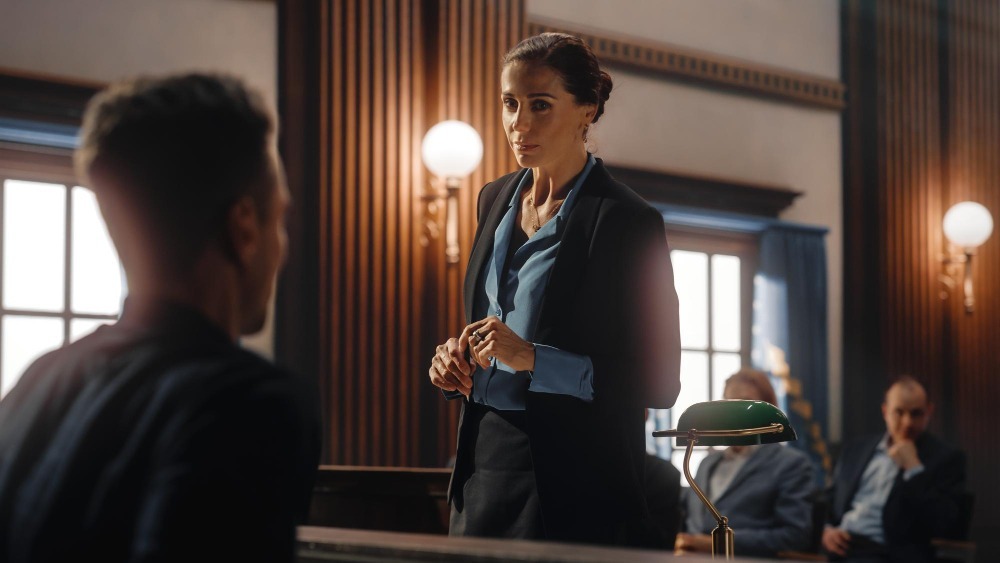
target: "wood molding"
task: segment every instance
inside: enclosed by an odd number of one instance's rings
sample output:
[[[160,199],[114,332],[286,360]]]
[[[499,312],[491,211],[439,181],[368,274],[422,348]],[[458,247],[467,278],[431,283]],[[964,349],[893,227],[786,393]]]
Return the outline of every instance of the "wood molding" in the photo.
[[[616,179],[626,184],[649,201],[771,217],[776,217],[803,193],[784,188],[735,180],[728,180],[677,172],[657,171],[608,164],[607,169]]]
[[[10,69],[0,68],[0,116],[52,123],[79,125],[86,105],[90,98],[105,85],[104,84],[62,78]]]
[[[447,492],[452,470],[445,468],[375,467],[369,466],[324,466],[319,467],[313,491],[308,525],[333,527],[447,535],[450,509],[447,500]]]
[[[303,563],[326,563],[332,561],[362,561],[372,563],[426,562],[449,563],[538,563],[603,562],[659,563],[674,559],[673,555],[660,550],[599,546],[595,545],[499,538],[461,537],[444,537],[433,534],[420,534],[310,526],[298,526],[297,531],[297,557]]]
[[[0,141],[0,174],[29,180],[70,184],[77,182],[73,166],[72,150],[66,149],[35,146],[28,146]]]
[[[846,107],[846,86],[840,81],[783,68],[751,62],[735,58],[668,44],[618,36],[606,32],[586,29],[573,24],[543,20],[531,20],[528,25],[530,35],[546,32],[565,32],[579,37],[588,43],[602,62],[626,68],[659,77],[715,87],[760,97],[820,108],[840,111]]]

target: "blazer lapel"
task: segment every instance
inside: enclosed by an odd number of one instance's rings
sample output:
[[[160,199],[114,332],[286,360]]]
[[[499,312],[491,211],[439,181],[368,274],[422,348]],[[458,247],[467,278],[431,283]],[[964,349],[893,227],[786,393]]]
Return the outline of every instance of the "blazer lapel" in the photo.
[[[611,182],[611,178],[604,167],[599,158],[581,187],[581,191],[569,215],[560,243],[558,252],[547,281],[534,338],[537,342],[551,344],[554,329],[560,316],[568,307],[574,297],[573,293],[570,289],[578,286],[577,280],[582,278],[587,262],[588,251],[594,232],[604,186]],[[560,288],[560,291],[548,291],[550,287]]]
[[[475,291],[480,284],[480,277],[484,263],[492,253],[496,229],[507,210],[507,205],[528,169],[523,169],[518,173],[513,175],[500,189],[487,214],[479,236],[475,242],[467,268],[463,293],[465,309],[465,315],[467,324],[472,322]]]

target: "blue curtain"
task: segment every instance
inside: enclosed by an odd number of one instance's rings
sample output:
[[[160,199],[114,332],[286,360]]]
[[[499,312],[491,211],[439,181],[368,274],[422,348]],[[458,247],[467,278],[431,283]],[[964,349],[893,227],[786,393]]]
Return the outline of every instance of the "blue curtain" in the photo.
[[[799,439],[789,444],[807,453],[817,469],[817,486],[822,487],[831,469],[829,453],[826,446],[828,403],[827,272],[825,242],[825,230],[777,224],[771,224],[761,233],[760,242],[759,265],[754,285],[753,334],[752,360],[756,368],[769,372],[775,378],[784,408]]]

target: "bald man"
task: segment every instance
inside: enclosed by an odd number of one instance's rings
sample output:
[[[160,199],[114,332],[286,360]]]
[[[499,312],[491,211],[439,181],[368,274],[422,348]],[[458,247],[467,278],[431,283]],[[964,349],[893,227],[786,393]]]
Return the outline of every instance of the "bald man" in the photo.
[[[831,512],[822,537],[823,547],[835,561],[865,562],[898,561],[916,562],[932,560],[931,537],[953,538],[962,534],[962,511],[959,500],[965,481],[965,455],[925,431],[934,408],[924,387],[912,377],[904,376],[887,389],[882,408],[887,432],[860,439],[845,445],[834,473],[831,495]]]

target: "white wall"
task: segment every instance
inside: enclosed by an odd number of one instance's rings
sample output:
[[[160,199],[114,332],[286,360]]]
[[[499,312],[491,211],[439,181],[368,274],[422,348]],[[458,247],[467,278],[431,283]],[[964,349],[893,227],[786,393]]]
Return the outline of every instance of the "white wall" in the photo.
[[[276,99],[277,73],[277,41],[276,6],[274,2],[242,0],[0,0],[0,67],[60,77],[106,82],[137,74],[154,74],[190,70],[223,71],[237,75],[259,90],[273,104]],[[260,334],[245,340],[245,344],[268,356],[272,354],[273,328],[269,324]]]
[[[830,370],[830,438],[838,441],[841,424],[842,205],[840,113],[678,83],[612,68],[615,86],[605,114],[592,134],[598,154],[611,163],[745,180],[786,187],[804,193],[781,217],[790,221],[828,227]],[[837,0],[624,0],[617,2],[572,0],[527,0],[528,19],[542,19],[617,35],[673,44],[831,78],[839,78],[839,10]]]

